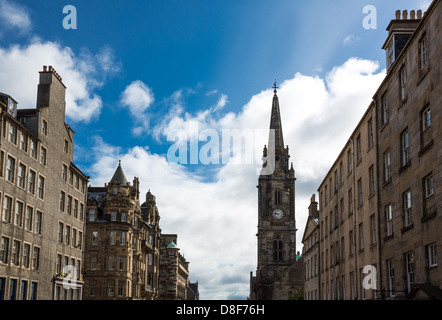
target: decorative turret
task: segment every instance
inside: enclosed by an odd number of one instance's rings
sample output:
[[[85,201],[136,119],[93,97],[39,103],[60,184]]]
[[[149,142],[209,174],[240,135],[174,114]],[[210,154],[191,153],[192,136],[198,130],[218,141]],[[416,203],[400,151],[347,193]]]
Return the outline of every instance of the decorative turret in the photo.
[[[148,204],[155,205],[156,203],[156,197],[151,193],[150,188],[146,194],[146,201]]]
[[[179,250],[179,249],[173,241],[173,239],[167,246],[166,248],[169,249],[175,249]]]
[[[121,166],[121,160],[119,160],[119,164],[111,180],[110,179],[109,185],[117,184],[126,186],[128,183],[127,179],[125,175]]]
[[[136,200],[139,200],[140,189],[139,188],[139,179],[138,177],[134,177],[133,184],[133,186],[132,193]]]

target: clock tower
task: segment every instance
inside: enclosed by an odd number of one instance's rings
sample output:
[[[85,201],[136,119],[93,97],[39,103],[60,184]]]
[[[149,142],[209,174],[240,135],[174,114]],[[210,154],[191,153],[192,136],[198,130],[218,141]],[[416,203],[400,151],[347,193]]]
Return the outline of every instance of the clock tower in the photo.
[[[286,294],[281,296],[280,289],[276,295],[275,286],[279,288],[285,285],[282,277],[297,260],[296,247],[295,199],[295,173],[292,162],[289,168],[289,148],[284,146],[284,142],[277,89],[275,81],[270,123],[269,142],[264,148],[263,155],[263,166],[258,181],[258,210],[257,255],[258,260],[253,292],[254,298],[261,300],[286,299]]]

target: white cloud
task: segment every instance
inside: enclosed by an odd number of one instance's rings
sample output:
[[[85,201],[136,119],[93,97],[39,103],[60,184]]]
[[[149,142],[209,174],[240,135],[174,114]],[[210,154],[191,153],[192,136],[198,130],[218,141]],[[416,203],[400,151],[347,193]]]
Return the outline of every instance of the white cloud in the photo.
[[[147,86],[140,80],[136,80],[126,87],[121,96],[121,101],[123,105],[129,107],[130,111],[133,116],[137,117],[141,114],[145,112],[148,107],[153,103],[154,97],[151,89]]]
[[[213,111],[217,111],[223,108],[227,104],[228,100],[228,96],[225,94],[221,94],[219,99],[217,103],[212,109]]]
[[[68,47],[64,47],[57,43],[49,41],[43,42],[38,38],[34,38],[29,45],[13,45],[7,48],[0,47],[0,87],[2,91],[14,97],[19,103],[19,108],[34,108],[37,94],[38,72],[42,70],[43,65],[52,65],[61,77],[67,88],[66,93],[66,115],[70,120],[88,122],[99,117],[103,104],[100,96],[93,92],[104,84],[106,77],[112,75],[120,69],[120,64],[116,63],[110,47],[104,47],[95,55],[84,49],[78,56]]]
[[[109,181],[120,159],[128,179],[139,177],[143,197],[149,188],[156,197],[161,217],[160,224],[164,233],[178,233],[178,244],[190,262],[190,277],[192,281],[199,280],[201,299],[225,299],[241,296],[245,299],[249,292],[249,272],[256,270],[256,240],[257,214],[256,187],[258,176],[255,169],[261,164],[235,164],[233,159],[217,170],[212,180],[208,182],[178,164],[170,162],[163,156],[151,153],[147,148],[137,146],[127,150],[108,145],[98,138],[93,154],[98,157],[88,173],[93,177],[92,185],[99,186]],[[316,190],[323,177],[340,151],[349,135],[371,102],[371,97],[385,75],[384,70],[378,71],[378,64],[371,61],[352,58],[342,65],[335,68],[323,78],[296,74],[282,83],[278,92],[285,142],[290,148],[291,159],[294,163],[297,178],[296,185],[297,250],[302,251],[301,240],[305,225],[310,197]],[[268,130],[273,92],[270,88],[254,95],[238,114],[230,113],[219,116],[206,110],[193,115],[185,112],[182,91],[177,91],[171,99],[171,109],[164,121],[155,128],[159,139],[166,137],[169,130],[179,130],[196,120],[201,128],[211,128],[218,130],[225,128]],[[265,134],[261,141],[257,139],[254,146],[261,152],[267,138]],[[208,171],[212,168],[204,166],[202,170]]]
[[[219,92],[218,91],[217,89],[213,89],[213,90],[207,92],[206,95],[209,96],[213,95]]]
[[[154,101],[154,96],[152,90],[140,80],[136,80],[129,85],[124,90],[121,95],[120,101],[122,105],[129,108],[131,115],[135,122],[136,126],[132,129],[132,133],[136,136],[139,136],[143,133],[149,129],[149,114],[145,112],[151,105]]]
[[[352,34],[347,36],[343,39],[343,45],[346,46],[358,40],[359,38]]]
[[[418,9],[420,9],[424,12],[426,11],[431,4],[432,2],[432,0],[417,0],[417,4],[414,6]]]
[[[28,12],[26,8],[15,3],[5,0],[0,0],[0,24],[2,29],[17,30],[21,33],[28,32],[32,26],[30,17]]]

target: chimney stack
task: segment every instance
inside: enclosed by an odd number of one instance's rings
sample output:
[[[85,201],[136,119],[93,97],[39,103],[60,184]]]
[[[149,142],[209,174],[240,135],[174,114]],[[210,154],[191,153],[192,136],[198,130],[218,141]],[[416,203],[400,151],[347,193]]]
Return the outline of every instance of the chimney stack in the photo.
[[[312,217],[317,217],[319,216],[318,209],[318,204],[315,199],[315,194],[313,194],[310,200],[311,202],[309,208],[308,206],[309,216]]]
[[[39,72],[39,82],[37,90],[37,108],[50,107],[54,107],[53,110],[60,110],[60,117],[61,121],[65,121],[65,96],[66,86],[64,85],[60,76],[53,67],[52,65],[47,66],[43,65],[42,71]]]
[[[60,75],[58,73],[53,67],[53,66],[50,65],[49,67],[45,66],[43,66],[43,71],[41,72],[50,72],[63,84],[64,87],[64,84],[62,83],[62,79]]]
[[[402,19],[404,20],[408,20],[408,14],[407,10],[403,10],[402,13]]]
[[[410,15],[408,18],[408,12],[407,10],[403,10],[401,13],[401,10],[396,10],[395,15],[395,20],[405,20],[403,21],[410,20],[414,20],[418,19],[418,20],[422,18],[422,10],[412,10],[410,11]]]
[[[422,10],[418,10],[417,13],[417,19],[421,19],[422,17]]]

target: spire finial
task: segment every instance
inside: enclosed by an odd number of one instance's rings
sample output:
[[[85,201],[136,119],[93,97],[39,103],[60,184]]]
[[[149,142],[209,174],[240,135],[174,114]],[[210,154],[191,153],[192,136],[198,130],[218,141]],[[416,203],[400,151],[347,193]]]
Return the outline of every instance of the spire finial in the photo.
[[[121,166],[121,160],[119,160],[119,166]]]
[[[278,93],[277,92],[277,90],[275,89],[280,88],[276,86],[276,78],[274,81],[274,86],[272,87],[274,90],[274,94]]]

